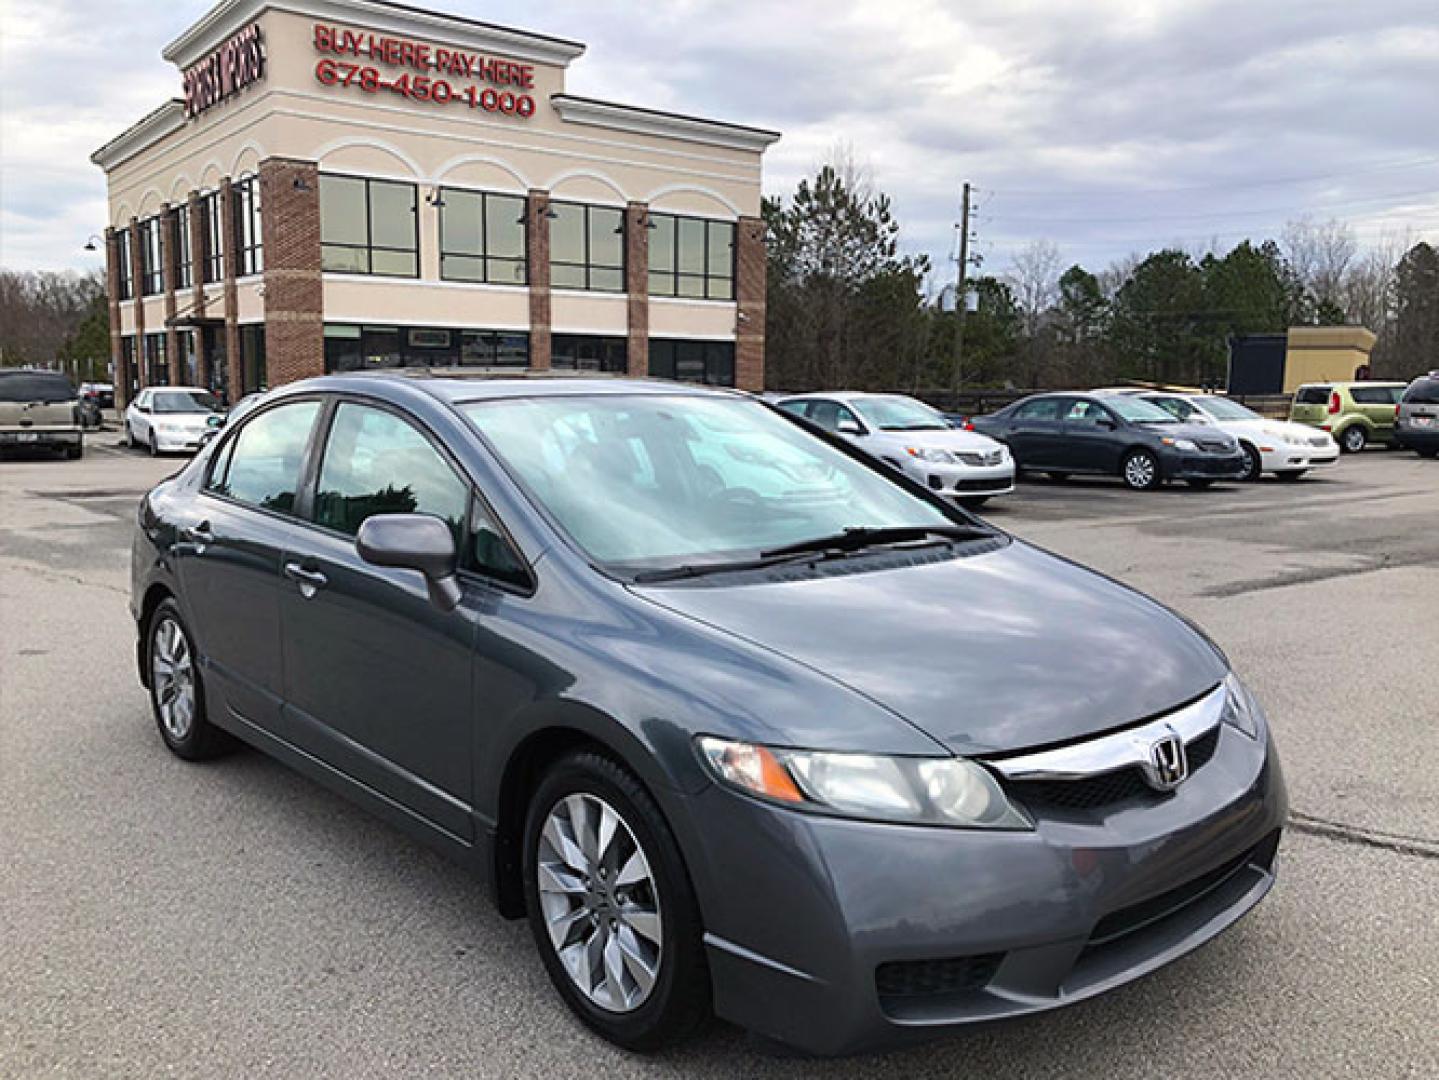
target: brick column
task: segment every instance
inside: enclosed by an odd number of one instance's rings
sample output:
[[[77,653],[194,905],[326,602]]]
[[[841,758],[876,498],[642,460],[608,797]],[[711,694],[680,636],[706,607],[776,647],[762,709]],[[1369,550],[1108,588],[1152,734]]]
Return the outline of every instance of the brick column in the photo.
[[[208,388],[210,384],[209,358],[206,353],[204,331],[197,327],[205,315],[205,300],[203,254],[204,249],[203,236],[202,203],[198,191],[190,191],[187,201],[189,213],[189,235],[185,239],[190,248],[192,275],[191,314],[197,324],[194,336],[196,360],[196,378],[200,385]]]
[[[134,323],[135,359],[137,371],[137,387],[144,388],[149,384],[144,345],[145,325],[145,306],[144,302],[141,248],[141,241],[138,218],[132,217],[129,225],[132,291],[134,310]]]
[[[243,371],[238,320],[238,290],[236,281],[239,271],[239,248],[235,225],[233,185],[229,177],[221,180],[220,194],[221,233],[223,237],[223,306],[227,360],[227,393],[230,404],[237,402],[244,393],[242,375]]]
[[[177,299],[175,289],[178,273],[179,252],[174,241],[175,210],[167,203],[162,206],[160,217],[160,248],[164,290],[165,334],[165,346],[170,386],[185,385],[184,374],[180,361],[179,332],[173,324],[177,314]]]
[[[324,374],[323,303],[319,179],[317,163],[272,157],[260,163],[259,175],[264,261],[264,295],[267,375],[269,387]]]
[[[627,375],[642,377],[648,375],[649,307],[648,283],[649,223],[647,203],[629,202],[625,214],[625,273],[628,316]]]
[[[122,412],[128,404],[128,366],[125,362],[123,352],[119,292],[118,243],[114,227],[106,227],[104,235],[106,262],[107,296],[110,327],[110,344],[113,369],[112,379],[115,389],[116,409]]]
[[[550,284],[550,257],[549,192],[541,190],[531,190],[528,195],[526,236],[530,315],[530,365],[532,369],[547,370],[551,369],[552,346],[552,314]]]
[[[765,376],[766,280],[767,267],[764,222],[759,218],[741,217],[736,226],[736,286],[737,308],[736,343],[736,387],[758,392],[763,389]]]

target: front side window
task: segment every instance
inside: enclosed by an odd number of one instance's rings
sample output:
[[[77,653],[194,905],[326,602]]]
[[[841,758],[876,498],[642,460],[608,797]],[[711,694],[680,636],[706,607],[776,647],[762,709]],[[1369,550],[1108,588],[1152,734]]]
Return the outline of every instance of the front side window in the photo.
[[[160,217],[154,217],[140,223],[139,227],[141,266],[141,287],[142,295],[154,295],[164,291],[164,284],[161,253]]]
[[[202,218],[202,266],[204,284],[221,282],[225,278],[224,259],[225,244],[220,192],[216,191],[202,196],[200,203]]]
[[[257,177],[249,177],[234,184],[232,193],[235,222],[234,234],[236,238],[239,261],[238,275],[243,277],[263,272],[263,251],[261,225],[260,185]]]
[[[129,300],[135,298],[132,253],[132,233],[128,228],[117,231],[115,251],[118,297],[122,300]]]
[[[850,430],[863,430],[853,411],[840,403],[824,399],[818,399],[810,402],[807,416],[810,421],[830,432],[839,433],[842,426]]]
[[[938,508],[754,401],[679,395],[574,395],[480,401],[460,408],[530,495],[591,559],[622,572],[752,557],[759,552],[857,527],[942,526],[953,522]]]
[[[339,405],[327,440],[314,507],[316,523],[347,535],[355,535],[366,518],[378,514],[422,513],[439,517],[451,527],[458,545],[463,542],[469,503],[469,488],[425,436],[409,422],[385,410],[344,401]]]
[[[243,426],[218,455],[206,486],[207,490],[257,508],[288,514],[294,513],[304,459],[321,403],[311,400],[281,405],[257,415]]]
[[[414,184],[323,174],[320,179],[322,266],[325,271],[380,276],[417,277],[419,272],[416,189]]]
[[[1112,424],[1111,417],[1105,408],[1096,402],[1079,400],[1071,406],[1065,416],[1065,420],[1070,423],[1095,427],[1108,423]]]
[[[193,267],[191,247],[190,209],[188,204],[181,204],[175,209],[170,218],[172,247],[175,252],[176,278],[175,286],[177,290],[190,288],[193,283]]]
[[[518,285],[527,283],[525,207],[526,200],[519,196],[448,189],[441,189],[440,211],[441,277],[446,280]]]
[[[650,212],[649,261],[649,295],[729,301],[734,299],[734,253],[735,225],[731,222],[722,222]]]
[[[553,201],[550,205],[551,283],[554,288],[612,292],[625,291],[624,234],[624,217],[621,209]]]

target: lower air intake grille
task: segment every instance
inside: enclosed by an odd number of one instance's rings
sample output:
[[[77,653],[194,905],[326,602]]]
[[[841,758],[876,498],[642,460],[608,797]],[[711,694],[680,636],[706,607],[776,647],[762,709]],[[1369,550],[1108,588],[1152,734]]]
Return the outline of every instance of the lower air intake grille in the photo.
[[[992,979],[1000,964],[1004,954],[987,954],[978,956],[939,960],[898,961],[881,964],[876,971],[876,988],[881,998],[912,997],[947,994],[982,988]]]

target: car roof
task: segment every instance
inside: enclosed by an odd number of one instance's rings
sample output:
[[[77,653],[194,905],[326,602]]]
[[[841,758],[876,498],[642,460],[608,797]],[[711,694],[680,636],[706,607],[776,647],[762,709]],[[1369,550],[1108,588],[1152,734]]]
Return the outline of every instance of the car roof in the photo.
[[[1408,384],[1401,382],[1374,380],[1331,380],[1329,381],[1319,381],[1300,384],[1296,389],[1302,389],[1320,387],[1396,387],[1403,387]]]
[[[142,387],[142,391],[147,390],[158,393],[163,392],[211,393],[207,388],[195,386],[181,386],[159,385],[155,386]]]
[[[286,389],[303,389],[312,392],[396,393],[417,390],[432,398],[451,405],[479,401],[552,396],[620,396],[651,395],[753,398],[750,394],[739,390],[654,379],[540,373],[520,375],[488,376],[466,373],[444,373],[427,370],[394,369],[385,371],[336,373],[289,385]]]
[[[838,391],[828,391],[818,390],[788,395],[783,400],[792,400],[822,398],[845,402],[850,402],[867,399],[900,397],[912,400],[918,400],[909,395],[896,392],[874,392],[842,390]]]

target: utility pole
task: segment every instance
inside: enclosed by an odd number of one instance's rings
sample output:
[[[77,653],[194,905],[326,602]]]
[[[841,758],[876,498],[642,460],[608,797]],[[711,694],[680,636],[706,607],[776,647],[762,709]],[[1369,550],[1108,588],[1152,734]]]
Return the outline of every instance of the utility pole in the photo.
[[[967,274],[969,262],[970,221],[971,207],[971,184],[966,181],[963,185],[959,244],[956,270],[955,299],[954,365],[952,372],[952,390],[959,391],[963,381],[963,355],[964,327],[967,305]]]

